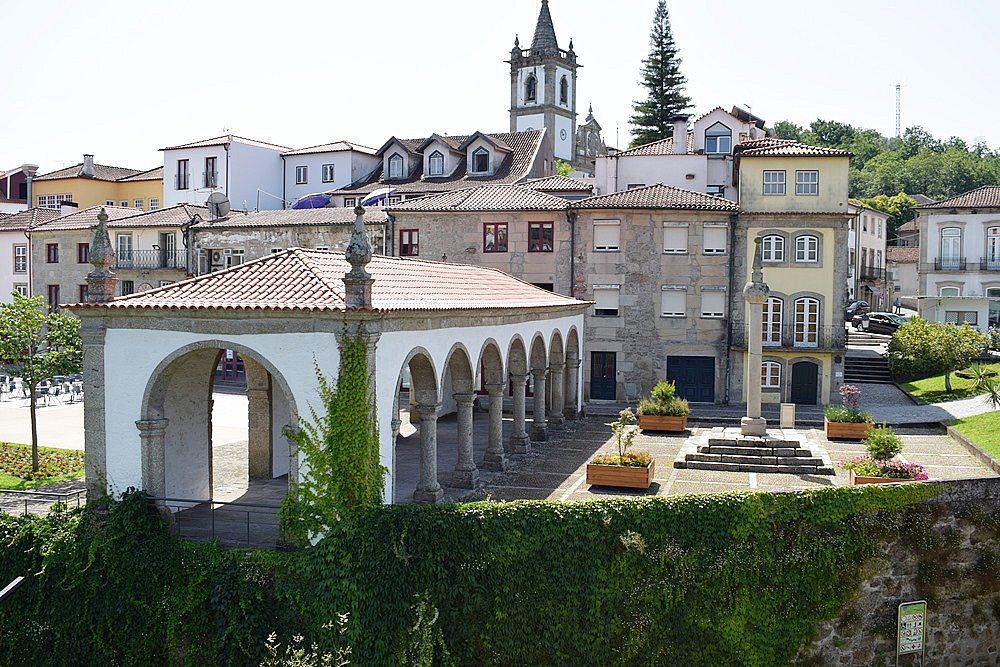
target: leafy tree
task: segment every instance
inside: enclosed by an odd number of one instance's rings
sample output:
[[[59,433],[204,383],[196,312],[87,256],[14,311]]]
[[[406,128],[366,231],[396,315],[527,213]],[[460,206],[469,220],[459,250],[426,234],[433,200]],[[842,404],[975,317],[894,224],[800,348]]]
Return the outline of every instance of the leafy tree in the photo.
[[[892,197],[880,193],[876,197],[861,200],[864,205],[889,215],[888,224],[888,241],[894,241],[898,228],[915,217],[915,209],[917,202],[905,193],[900,192]]]
[[[801,140],[803,133],[803,128],[800,126],[790,121],[778,121],[773,128],[773,133],[776,138],[783,139]]]
[[[554,164],[556,174],[560,176],[568,177],[572,171],[572,167],[569,162],[564,161],[559,159],[555,159]]]
[[[950,372],[963,368],[988,345],[989,338],[965,323],[959,326],[953,324],[931,323],[921,318],[914,318],[899,327],[888,345],[886,357],[893,376],[902,379],[916,379],[944,373],[945,391],[952,392]]]
[[[27,298],[14,291],[12,303],[0,304],[0,363],[20,378],[29,391],[32,457],[32,470],[37,473],[39,466],[37,426],[37,389],[39,384],[56,376],[77,373],[82,370],[82,345],[79,320],[56,312],[45,313],[42,297]]]
[[[850,125],[834,121],[826,121],[818,119],[811,123],[808,131],[803,134],[803,140],[808,143],[831,147],[847,147],[855,136],[855,129]]]
[[[672,118],[690,105],[690,98],[682,94],[687,80],[680,72],[680,59],[673,39],[665,0],[659,0],[650,37],[651,50],[648,57],[643,62],[640,83],[649,93],[644,101],[633,103],[634,115],[629,119],[634,137],[630,146],[640,145],[671,137],[673,133]]]

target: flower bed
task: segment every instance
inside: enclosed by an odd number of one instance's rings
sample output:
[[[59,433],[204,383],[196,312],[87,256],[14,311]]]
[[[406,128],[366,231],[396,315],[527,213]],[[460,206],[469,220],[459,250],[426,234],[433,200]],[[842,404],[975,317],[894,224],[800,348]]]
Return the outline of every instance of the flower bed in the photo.
[[[0,472],[25,480],[38,480],[64,476],[70,476],[84,473],[84,456],[82,451],[67,450],[39,447],[39,472],[33,472],[31,450],[30,446],[7,443],[0,443]]]

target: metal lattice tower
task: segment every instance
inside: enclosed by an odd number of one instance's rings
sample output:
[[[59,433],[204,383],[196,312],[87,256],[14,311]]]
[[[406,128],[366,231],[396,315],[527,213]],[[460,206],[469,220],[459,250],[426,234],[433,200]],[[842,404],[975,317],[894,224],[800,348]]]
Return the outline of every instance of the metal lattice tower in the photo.
[[[895,87],[896,93],[896,137],[900,137],[901,133],[900,121],[901,113],[900,115],[901,105],[901,85],[897,84]]]

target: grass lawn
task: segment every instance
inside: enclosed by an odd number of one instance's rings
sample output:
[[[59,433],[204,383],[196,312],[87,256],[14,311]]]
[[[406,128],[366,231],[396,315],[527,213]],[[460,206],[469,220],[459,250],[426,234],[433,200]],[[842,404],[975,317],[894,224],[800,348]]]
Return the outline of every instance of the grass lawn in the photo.
[[[970,397],[981,393],[972,390],[973,380],[960,377],[954,372],[951,373],[951,381],[953,392],[949,393],[945,391],[944,375],[938,375],[906,383],[901,385],[916,398],[924,403],[933,403],[942,402]],[[1000,363],[985,364],[991,370],[1000,376]]]
[[[990,454],[995,458],[1000,459],[1000,412],[990,412],[950,421],[949,424],[982,449]]]
[[[79,478],[84,475],[83,452],[75,450],[39,447],[40,477],[32,480],[31,467],[31,447],[27,445],[0,442],[0,489],[24,490],[71,479]]]

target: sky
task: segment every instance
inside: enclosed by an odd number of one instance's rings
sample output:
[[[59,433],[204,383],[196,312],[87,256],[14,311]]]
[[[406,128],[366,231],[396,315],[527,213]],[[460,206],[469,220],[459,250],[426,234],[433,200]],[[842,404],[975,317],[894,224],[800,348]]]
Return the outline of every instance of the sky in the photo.
[[[522,47],[530,46],[540,0],[373,0],[347,3],[341,0],[170,0],[46,0],[6,6],[0,30],[9,72],[0,108],[0,171],[28,162],[40,165],[40,174],[81,162],[83,153],[94,153],[96,163],[145,169],[163,164],[159,148],[231,133],[296,148],[344,139],[377,148],[389,138],[509,131],[510,81],[507,59],[517,33]],[[901,84],[901,127],[920,126],[942,140],[955,136],[1000,150],[1000,75],[993,31],[1000,21],[1000,1],[956,0],[947,4],[925,0],[757,0],[667,0],[671,24],[694,113],[740,105],[769,123],[788,119],[803,126],[820,117],[895,135],[896,85]],[[649,34],[657,0],[550,0],[550,10],[561,49],[572,39],[579,63],[577,108],[581,124],[591,103],[609,146],[627,145],[632,102],[645,96],[638,82],[642,59],[649,53]]]

